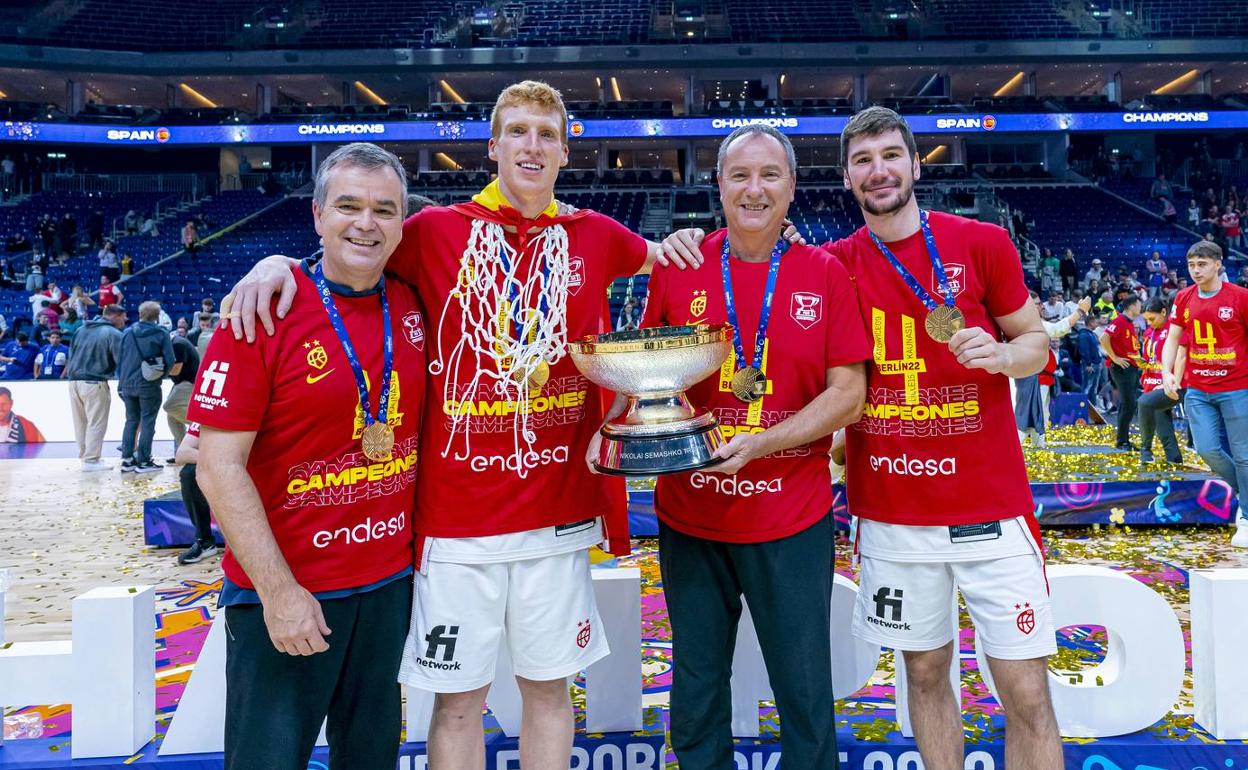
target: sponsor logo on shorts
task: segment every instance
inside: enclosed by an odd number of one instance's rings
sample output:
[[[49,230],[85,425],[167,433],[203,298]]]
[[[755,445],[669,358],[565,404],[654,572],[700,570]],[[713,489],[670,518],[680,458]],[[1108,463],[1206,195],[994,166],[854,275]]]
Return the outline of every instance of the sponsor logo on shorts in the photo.
[[[587,647],[590,642],[592,634],[592,626],[590,620],[588,619],[577,623],[578,631],[576,637],[576,643],[578,647],[583,649]]]
[[[1019,613],[1016,618],[1016,625],[1019,631],[1027,636],[1035,630],[1035,614],[1028,601],[1022,604],[1015,604],[1015,608]]]
[[[754,481],[746,479],[738,479],[737,475],[729,476],[696,472],[690,475],[690,484],[693,489],[700,489],[707,488],[724,495],[740,497],[751,497],[755,495],[771,493],[778,493],[782,491],[782,478],[766,479]]]
[[[907,631],[912,630],[909,622],[902,622],[903,598],[904,590],[887,587],[880,587],[872,598],[875,604],[874,616],[867,616],[866,621],[884,628]]]
[[[883,471],[891,474],[903,476],[948,476],[955,475],[957,471],[957,458],[932,458],[926,459],[912,458],[904,454],[898,457],[879,456],[873,455],[869,457],[870,468],[874,471]]]
[[[461,669],[461,663],[454,661],[454,657],[459,630],[459,626],[437,625],[424,637],[428,645],[424,656],[416,658],[416,663],[422,667],[435,670],[450,671],[457,671]],[[440,649],[442,653],[441,660],[437,660]]]

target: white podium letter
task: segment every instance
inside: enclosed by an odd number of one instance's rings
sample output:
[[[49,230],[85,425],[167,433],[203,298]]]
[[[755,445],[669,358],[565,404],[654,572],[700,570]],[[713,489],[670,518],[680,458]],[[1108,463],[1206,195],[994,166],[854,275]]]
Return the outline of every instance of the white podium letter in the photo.
[[[1248,667],[1243,664],[1242,646],[1248,633],[1248,569],[1205,569],[1190,572],[1191,627],[1195,713],[1196,722],[1220,740],[1248,740]]]

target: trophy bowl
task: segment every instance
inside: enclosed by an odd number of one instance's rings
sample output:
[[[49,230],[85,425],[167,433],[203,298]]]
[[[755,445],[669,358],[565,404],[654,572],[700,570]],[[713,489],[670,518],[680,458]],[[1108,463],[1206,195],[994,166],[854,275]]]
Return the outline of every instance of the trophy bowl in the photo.
[[[593,383],[628,397],[626,410],[601,428],[603,442],[594,466],[606,474],[642,476],[689,471],[715,464],[712,454],[724,441],[715,417],[707,410],[693,407],[683,391],[719,370],[732,351],[733,330],[729,324],[663,327],[591,335],[569,344],[571,358],[579,370]]]

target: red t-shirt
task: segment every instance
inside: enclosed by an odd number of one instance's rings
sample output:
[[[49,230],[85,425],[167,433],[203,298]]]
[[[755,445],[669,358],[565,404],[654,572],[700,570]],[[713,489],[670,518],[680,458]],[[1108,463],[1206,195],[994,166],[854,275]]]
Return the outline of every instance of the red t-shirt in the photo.
[[[1133,321],[1123,314],[1119,314],[1106,326],[1105,333],[1110,342],[1110,347],[1114,354],[1135,363],[1140,354],[1139,340]],[[1115,366],[1113,360],[1107,357],[1104,362],[1106,368]]]
[[[1178,293],[1171,311],[1170,324],[1182,327],[1184,334],[1184,342],[1188,347],[1188,357],[1184,377],[1184,385],[1205,392],[1224,392],[1248,389],[1248,289],[1224,281],[1218,292],[1211,298],[1201,298],[1197,286],[1191,286]]]
[[[101,308],[111,304],[117,304],[118,300],[118,296],[115,284],[111,284],[101,287],[98,291],[99,299],[98,303]]]
[[[1221,216],[1221,225],[1226,236],[1233,237],[1240,235],[1240,218],[1237,212],[1232,211],[1228,211]]]
[[[723,369],[687,391],[693,405],[711,409],[727,439],[739,432],[759,432],[794,415],[825,390],[827,368],[864,361],[871,353],[851,279],[838,260],[819,248],[793,245],[780,260],[763,366],[773,392],[751,405],[737,400],[729,387],[736,360],[731,353]],[[831,435],[813,442],[754,460],[733,476],[700,471],[659,477],[654,501],[659,518],[675,529],[697,537],[729,542],[760,542],[779,539],[803,530],[827,514],[833,502],[828,459]],[[697,270],[657,269],[651,277],[644,326],[727,323],[720,253],[726,230],[708,235],[700,247],[706,261]],[[745,358],[752,363],[769,262],[751,263],[732,258],[730,267]]]
[[[923,329],[927,310],[880,252],[864,226],[848,238],[826,247],[836,253],[856,282],[863,315],[876,345],[869,365],[867,405],[863,418],[847,430],[847,492],[850,512],[864,518],[901,525],[952,525],[984,522],[1031,514],[1034,510],[1023,457],[1016,430],[1008,377],[961,366],[945,344],[934,341]],[[1003,228],[934,211],[929,221],[958,306],[968,323],[1001,337],[994,318],[1017,312],[1029,299],[1018,254]],[[941,296],[921,231],[887,246],[938,302]]]
[[[1142,359],[1141,376],[1141,383],[1142,393],[1147,393],[1162,386],[1161,366],[1161,357],[1164,346],[1169,333],[1169,325],[1165,324],[1160,329],[1149,326],[1143,332],[1141,343],[1141,355]]]
[[[374,463],[362,454],[361,439],[364,423],[355,379],[312,280],[300,266],[294,269],[298,288],[292,308],[272,337],[261,333],[252,345],[229,334],[214,334],[199,369],[195,389],[188,406],[188,420],[215,429],[257,432],[247,464],[279,546],[299,584],[313,593],[366,586],[395,574],[414,563],[412,509],[422,403],[425,399],[423,316],[411,288],[393,280],[386,283],[394,337],[394,357],[387,421],[396,431],[393,459]],[[381,307],[376,292],[355,296],[333,296],[369,382],[370,409],[376,414],[383,366]],[[245,589],[255,588],[228,547],[222,565],[230,581]]]
[[[590,473],[583,459],[589,442],[602,423],[602,391],[583,377],[566,354],[551,366],[550,379],[530,402],[529,428],[537,435],[532,449],[519,453],[515,436],[515,403],[495,393],[493,380],[484,377],[475,392],[449,392],[448,371],[430,372],[421,459],[422,470],[417,483],[417,530],[422,536],[455,538],[498,535],[575,522],[595,515],[622,516],[627,501],[623,479]],[[430,363],[448,355],[460,339],[462,316],[458,300],[451,301],[474,219],[451,208],[429,207],[410,217],[404,225],[404,237],[386,269],[415,287],[430,316]],[[635,273],[645,264],[646,241],[608,217],[592,213],[566,224],[570,270],[567,309],[567,336],[570,341],[607,330],[606,292],[613,279]],[[470,382],[478,363],[470,351],[459,360],[457,381],[463,386]],[[469,411],[468,441],[461,432],[451,441],[451,421],[456,409]],[[535,265],[532,237],[523,248],[519,272],[528,276]],[[507,235],[513,247],[518,245],[515,234]],[[493,361],[482,360],[481,367],[494,367]]]

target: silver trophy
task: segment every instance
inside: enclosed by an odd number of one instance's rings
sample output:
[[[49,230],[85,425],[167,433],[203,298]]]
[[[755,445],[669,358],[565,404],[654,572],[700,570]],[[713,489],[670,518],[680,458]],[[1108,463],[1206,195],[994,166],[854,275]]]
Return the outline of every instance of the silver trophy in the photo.
[[[572,361],[587,378],[602,387],[628,396],[626,411],[603,426],[601,451],[594,464],[601,472],[618,475],[641,476],[690,471],[718,463],[711,456],[724,441],[715,417],[706,409],[693,407],[683,391],[719,370],[732,351],[733,330],[730,325],[661,327],[588,336],[569,344]]]

